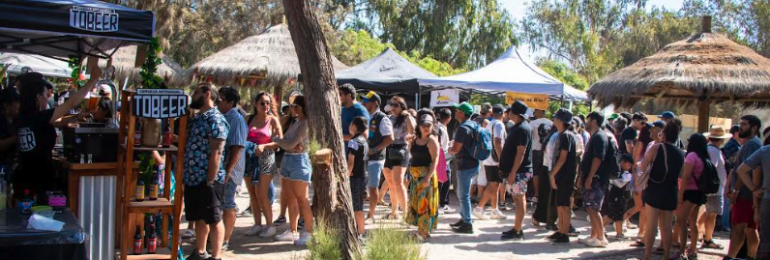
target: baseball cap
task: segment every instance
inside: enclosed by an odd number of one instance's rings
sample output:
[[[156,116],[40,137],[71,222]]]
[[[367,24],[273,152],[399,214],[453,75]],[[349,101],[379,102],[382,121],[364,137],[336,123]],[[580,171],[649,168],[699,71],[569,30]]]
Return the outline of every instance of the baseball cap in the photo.
[[[619,114],[615,113],[612,114],[606,119],[611,120],[616,120],[619,116]]]
[[[495,114],[499,115],[504,113],[505,111],[505,107],[501,104],[497,104],[492,107],[492,112]]]
[[[570,111],[564,108],[560,108],[554,115],[554,118],[558,119],[563,122],[568,123],[569,123],[572,121],[573,115]]]
[[[657,116],[663,119],[671,119],[676,118],[676,116],[673,112],[669,111],[666,111]]]
[[[463,102],[459,104],[454,104],[454,108],[459,110],[466,114],[466,116],[469,116],[473,115],[473,106],[467,102]]]
[[[492,108],[492,107],[491,103],[487,102],[486,102],[481,105],[480,114],[485,114],[491,112]]]
[[[373,102],[371,101],[376,101],[377,103],[381,103],[381,99],[380,96],[373,91],[370,91],[364,95],[361,95],[362,101],[364,103]]]
[[[735,134],[740,131],[740,125],[738,124],[734,124],[730,129],[729,133],[731,134]]]
[[[339,87],[339,90],[344,92],[347,94],[351,94],[354,98],[356,94],[356,90],[355,88],[352,84],[346,83]]]
[[[426,114],[421,115],[419,119],[419,125],[423,125],[430,124],[432,125],[435,120],[434,117],[429,114],[426,113]]]
[[[661,120],[658,120],[652,123],[652,127],[657,128],[664,128],[666,124],[665,122]]]
[[[508,111],[515,114],[515,115],[519,115],[526,118],[525,116],[528,110],[528,109],[527,105],[523,102],[519,100],[516,100],[508,109]]]

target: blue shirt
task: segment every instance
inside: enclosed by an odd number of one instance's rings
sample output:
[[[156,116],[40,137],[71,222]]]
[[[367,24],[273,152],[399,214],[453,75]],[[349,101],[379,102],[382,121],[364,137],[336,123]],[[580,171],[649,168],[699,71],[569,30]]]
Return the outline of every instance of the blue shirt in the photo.
[[[362,116],[366,117],[366,122],[369,122],[370,116],[368,112],[364,106],[358,102],[354,102],[350,107],[342,107],[341,110],[342,114],[341,116],[343,135],[349,135],[349,127],[352,121],[355,117]]]
[[[185,147],[185,166],[183,179],[185,186],[197,186],[207,181],[207,173],[211,148],[209,138],[226,140],[229,130],[229,126],[223,115],[216,108],[212,108],[207,111],[196,115],[192,120]],[[225,170],[224,169],[224,156],[220,157],[220,166],[215,181],[224,185]]]
[[[239,109],[234,107],[224,115],[225,119],[229,126],[229,130],[225,145],[224,157],[229,158],[228,151],[228,147],[237,146],[245,147],[248,129],[247,125],[243,117],[239,112]],[[239,186],[242,181],[245,168],[245,150],[240,153],[239,159],[234,168],[230,176],[230,180],[234,182]]]

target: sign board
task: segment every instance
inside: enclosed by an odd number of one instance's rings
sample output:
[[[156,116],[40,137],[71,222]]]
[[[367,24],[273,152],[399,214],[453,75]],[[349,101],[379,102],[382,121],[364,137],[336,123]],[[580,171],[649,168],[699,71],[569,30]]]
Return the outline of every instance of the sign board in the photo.
[[[430,106],[431,108],[436,107],[448,107],[452,106],[457,103],[460,103],[459,96],[459,90],[455,89],[447,89],[443,90],[436,90],[431,92],[431,97]]]
[[[71,27],[86,31],[97,32],[114,32],[118,31],[119,15],[115,10],[80,6],[73,6],[70,10],[70,14],[69,23]]]
[[[532,109],[536,109],[547,110],[548,108],[548,95],[542,94],[532,94],[512,92],[508,91],[510,92],[506,92],[505,99],[505,104],[509,105],[513,104],[517,99],[525,103],[528,107]]]
[[[168,118],[176,118],[186,115],[188,104],[188,96],[180,89],[139,89],[136,94],[132,97],[132,103],[133,107],[132,112],[137,117],[161,119]]]

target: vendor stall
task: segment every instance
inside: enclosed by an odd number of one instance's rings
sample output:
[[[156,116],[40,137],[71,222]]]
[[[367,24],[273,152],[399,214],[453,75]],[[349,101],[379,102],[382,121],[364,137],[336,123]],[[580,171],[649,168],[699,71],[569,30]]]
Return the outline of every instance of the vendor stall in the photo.
[[[407,60],[391,49],[387,48],[379,55],[362,63],[348,69],[335,71],[335,75],[337,79],[338,85],[348,83],[352,84],[358,89],[365,89],[380,92],[386,95],[392,95],[398,93],[409,95],[420,94],[420,86],[417,80],[437,78],[434,74],[421,68]]]

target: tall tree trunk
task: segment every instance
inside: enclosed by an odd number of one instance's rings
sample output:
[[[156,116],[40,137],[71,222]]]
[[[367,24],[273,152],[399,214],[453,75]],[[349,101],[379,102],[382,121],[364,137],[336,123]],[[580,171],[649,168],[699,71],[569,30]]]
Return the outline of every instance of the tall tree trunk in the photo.
[[[331,61],[331,56],[321,28],[315,15],[310,7],[305,4],[311,1],[297,0],[282,0],[292,38],[299,60],[304,86],[304,90],[311,133],[311,137],[323,147],[330,149],[331,154],[329,171],[323,171],[317,172],[313,182],[315,194],[315,215],[321,219],[325,220],[329,227],[337,232],[342,241],[341,248],[344,258],[350,260],[359,252],[359,248],[354,220],[350,190],[344,158],[344,149],[341,125],[341,111],[338,91]]]

